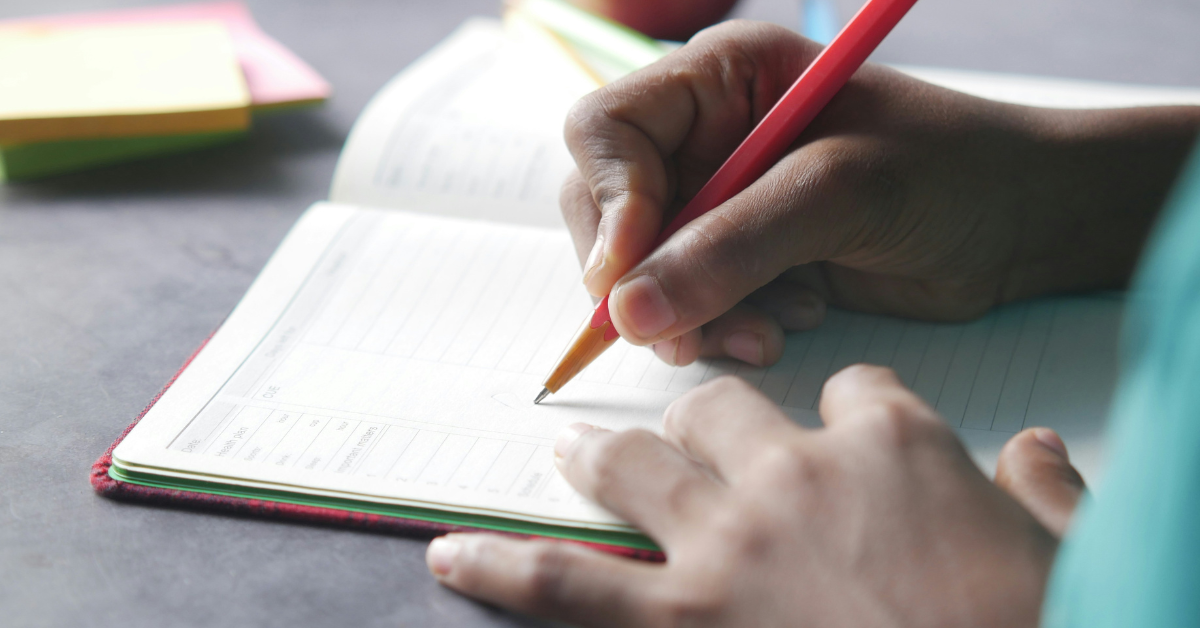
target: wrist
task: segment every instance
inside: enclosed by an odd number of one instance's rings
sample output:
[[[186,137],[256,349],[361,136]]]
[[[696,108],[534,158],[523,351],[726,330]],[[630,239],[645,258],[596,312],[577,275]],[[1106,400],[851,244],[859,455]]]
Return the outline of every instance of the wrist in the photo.
[[[1020,224],[1011,263],[1000,295],[1003,302],[1055,292],[1125,288],[1148,234],[1194,142],[1200,123],[1200,107],[1156,107],[1107,110],[1060,110],[1017,108],[1025,126],[1023,156],[1015,161],[1018,171],[1011,179],[1023,192],[1013,197],[1011,210]]]

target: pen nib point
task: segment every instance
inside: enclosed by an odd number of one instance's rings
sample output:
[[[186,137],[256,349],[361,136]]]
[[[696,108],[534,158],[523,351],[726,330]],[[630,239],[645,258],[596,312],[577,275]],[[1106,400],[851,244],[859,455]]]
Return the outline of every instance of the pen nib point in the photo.
[[[537,396],[534,401],[534,404],[538,404],[548,396],[552,393],[548,388],[544,388]]]

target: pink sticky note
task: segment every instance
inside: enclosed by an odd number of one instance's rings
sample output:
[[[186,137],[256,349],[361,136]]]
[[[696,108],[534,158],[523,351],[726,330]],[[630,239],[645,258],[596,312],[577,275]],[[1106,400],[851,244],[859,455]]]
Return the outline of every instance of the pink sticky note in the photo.
[[[13,19],[0,21],[1,26],[18,25],[84,26],[107,24],[153,23],[180,21],[210,20],[222,22],[226,26],[235,47],[254,107],[267,107],[327,99],[331,92],[331,87],[317,72],[283,45],[269,36],[260,29],[245,5],[235,1],[124,9],[100,12]]]

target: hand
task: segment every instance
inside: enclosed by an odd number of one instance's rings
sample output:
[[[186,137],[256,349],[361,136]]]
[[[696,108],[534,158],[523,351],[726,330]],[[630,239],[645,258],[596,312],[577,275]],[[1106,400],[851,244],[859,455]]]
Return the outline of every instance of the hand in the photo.
[[[733,21],[707,30],[669,57],[579,101],[566,122],[566,138],[580,171],[562,190],[563,211],[585,269],[585,286],[594,296],[609,294],[614,325],[627,341],[651,345],[666,362],[684,365],[703,355],[728,355],[756,365],[773,364],[782,353],[784,331],[808,329],[820,323],[825,305],[932,320],[974,319],[996,304],[1050,292],[1123,286],[1128,277],[1147,231],[1200,125],[1200,109],[1184,107],[1088,111],[1045,110],[996,103],[935,87],[879,65],[866,64],[806,130],[790,152],[760,180],[728,202],[691,223],[651,254],[650,245],[666,222],[699,189],[821,49],[782,27]]]
[[[587,626],[1007,626],[1034,626],[1057,541],[1032,515],[980,473],[947,425],[886,368],[855,365],[832,377],[824,387],[819,410],[827,428],[808,431],[789,421],[772,402],[738,378],[719,378],[686,394],[667,410],[663,438],[641,429],[618,433],[575,425],[556,446],[558,468],[581,493],[648,533],[666,552],[666,564],[651,564],[618,558],[562,542],[517,540],[490,534],[455,534],[433,541],[426,556],[431,570],[445,586],[507,608]],[[1010,469],[1032,460],[1036,474],[1068,463],[1032,431],[1005,452]]]
[[[1010,494],[1059,539],[1066,533],[1077,505],[1086,489],[1083,478],[1070,462],[1065,444],[1055,432],[1047,428],[1035,427],[1023,431],[1012,437],[1001,450],[997,462],[995,484]]]

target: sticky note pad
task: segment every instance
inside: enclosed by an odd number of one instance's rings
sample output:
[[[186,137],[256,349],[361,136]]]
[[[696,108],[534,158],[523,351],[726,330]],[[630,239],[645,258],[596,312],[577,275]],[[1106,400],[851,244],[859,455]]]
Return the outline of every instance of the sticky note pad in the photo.
[[[221,22],[229,33],[242,68],[254,109],[259,110],[318,103],[330,97],[331,87],[316,71],[291,51],[261,30],[247,7],[241,1],[221,1],[204,3],[137,7],[81,13],[0,20],[0,30],[13,26],[83,27],[83,26],[183,23],[209,20]]]
[[[248,127],[250,98],[230,36],[220,22],[117,25],[78,27],[18,26],[0,27],[0,146],[58,140],[232,131]]]

